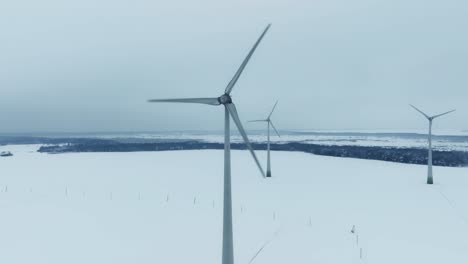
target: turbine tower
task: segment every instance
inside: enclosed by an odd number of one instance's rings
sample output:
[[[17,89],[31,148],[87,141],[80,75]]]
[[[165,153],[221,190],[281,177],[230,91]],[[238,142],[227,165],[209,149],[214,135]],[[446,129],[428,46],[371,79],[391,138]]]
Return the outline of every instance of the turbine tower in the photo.
[[[450,113],[455,111],[455,109],[444,113],[432,116],[430,116],[425,113],[416,107],[410,104],[410,106],[427,118],[429,122],[428,143],[428,171],[427,184],[433,184],[432,159],[432,124],[434,119],[439,117]]]
[[[159,99],[149,100],[149,102],[186,103],[194,103],[212,105],[214,106],[223,105],[225,109],[224,128],[225,135],[224,140],[224,190],[223,213],[223,233],[222,256],[222,264],[234,264],[233,238],[232,217],[231,175],[230,139],[230,118],[231,116],[239,132],[240,133],[263,177],[265,177],[265,174],[251,145],[241,122],[237,111],[230,94],[252,55],[272,24],[269,24],[260,36],[225,89],[224,94],[218,97],[208,98],[165,99]]]
[[[275,109],[278,102],[278,100],[273,107],[270,113],[266,119],[258,120],[252,120],[248,122],[267,122],[267,172],[266,176],[269,177],[271,177],[271,170],[270,151],[270,126],[272,127],[278,136],[280,136],[272,121],[271,122],[271,117]]]

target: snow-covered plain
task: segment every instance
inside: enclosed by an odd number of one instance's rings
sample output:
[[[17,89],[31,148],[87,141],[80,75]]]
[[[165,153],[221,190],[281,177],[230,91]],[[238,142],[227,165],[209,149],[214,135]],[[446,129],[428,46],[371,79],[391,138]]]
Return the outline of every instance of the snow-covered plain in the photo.
[[[388,134],[384,134],[376,132],[370,133],[365,133],[339,132],[335,133],[325,132],[315,132],[309,133],[302,131],[298,133],[294,131],[281,131],[281,138],[274,135],[270,138],[271,142],[276,143],[301,142],[307,144],[313,144],[329,146],[356,146],[379,147],[412,148],[427,148],[427,132],[423,133],[415,134],[411,137],[405,137],[403,133]],[[208,142],[221,143],[225,142],[223,133],[199,133],[181,132],[179,133],[160,133],[115,135],[97,135],[96,138],[106,138],[110,139],[131,137],[139,139],[170,140],[196,140]],[[448,151],[468,151],[468,138],[466,135],[438,134],[443,138],[433,137],[433,147],[435,150]],[[249,138],[252,142],[261,143],[265,143],[267,138],[266,131],[250,131]],[[235,132],[231,137],[231,142],[238,143],[243,143],[242,137]]]
[[[356,146],[379,147],[406,148],[427,148],[427,130],[421,129],[419,130],[280,130],[281,137],[277,137],[272,131],[271,141],[274,143],[282,143],[299,142],[305,144],[313,144],[329,146]],[[126,142],[149,142],[193,140],[215,143],[224,143],[224,131],[172,131],[168,132],[161,131],[159,132],[144,132],[110,133],[46,134],[42,135],[30,134],[24,136],[42,136],[50,138],[81,138],[104,139],[114,140]],[[456,130],[445,130],[435,129],[433,132],[433,149],[443,151],[468,151],[468,132]],[[249,138],[252,142],[261,143],[265,143],[267,137],[265,129],[249,131]],[[232,131],[231,142],[236,143],[242,143],[243,139],[236,131]]]
[[[39,145],[21,146],[0,146],[0,150],[11,150],[15,156],[0,159],[0,263],[13,264],[53,264],[188,263],[219,264],[221,259],[223,160],[222,150],[157,152],[45,154],[35,152]],[[302,153],[272,152],[273,179],[262,179],[247,151],[232,151],[235,252],[236,263],[247,264],[260,248],[264,247],[252,263],[264,264],[305,263],[426,263],[468,263],[468,168],[434,167],[435,186],[425,185],[426,166],[319,156]],[[266,152],[258,152],[261,160],[265,161]],[[359,238],[350,232],[354,224]],[[360,260],[360,247],[364,255]]]

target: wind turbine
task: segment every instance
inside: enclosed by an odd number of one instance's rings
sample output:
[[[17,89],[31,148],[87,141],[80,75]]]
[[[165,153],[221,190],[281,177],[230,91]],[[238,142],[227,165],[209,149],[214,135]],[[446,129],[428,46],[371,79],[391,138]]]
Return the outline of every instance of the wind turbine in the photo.
[[[410,106],[427,118],[429,122],[428,143],[428,173],[427,184],[433,184],[432,159],[432,123],[434,119],[439,117],[450,113],[455,111],[455,109],[444,113],[432,116],[430,116],[425,113],[416,107],[410,104]]]
[[[270,152],[270,124],[278,136],[280,136],[272,121],[271,122],[271,117],[275,109],[278,102],[278,100],[273,107],[270,113],[266,119],[258,120],[252,120],[247,122],[267,122],[267,167],[267,172],[266,176],[269,177],[271,177],[271,171]]]
[[[241,122],[237,111],[230,94],[252,55],[272,24],[269,24],[260,36],[225,89],[224,94],[218,97],[208,98],[165,99],[161,99],[149,100],[149,102],[185,103],[194,103],[211,105],[215,106],[224,105],[225,110],[224,129],[225,136],[224,139],[224,193],[223,216],[223,234],[222,257],[222,264],[234,264],[233,238],[232,217],[231,177],[230,137],[230,118],[231,116],[240,133],[263,177],[265,177],[265,174],[251,145]]]

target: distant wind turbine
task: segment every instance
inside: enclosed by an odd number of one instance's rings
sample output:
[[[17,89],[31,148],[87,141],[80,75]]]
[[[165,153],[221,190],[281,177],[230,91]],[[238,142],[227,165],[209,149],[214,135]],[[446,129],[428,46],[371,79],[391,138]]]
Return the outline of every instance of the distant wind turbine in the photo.
[[[269,177],[271,177],[271,170],[270,151],[270,124],[278,136],[280,136],[272,121],[271,122],[271,117],[275,109],[278,102],[278,100],[273,107],[270,113],[266,119],[258,120],[252,120],[248,122],[267,122],[267,167],[267,172],[266,176]]]
[[[224,126],[225,130],[224,153],[224,187],[223,222],[223,234],[222,257],[222,264],[234,264],[232,217],[231,177],[230,138],[230,116],[231,116],[260,171],[264,178],[265,174],[251,145],[239,117],[238,113],[230,95],[235,85],[252,55],[272,24],[269,24],[260,36],[225,89],[225,92],[221,96],[212,98],[199,98],[177,99],[161,99],[149,100],[149,102],[187,103],[194,103],[211,105],[215,106],[224,105],[225,109],[225,115]]]
[[[455,111],[455,109],[444,113],[432,116],[430,116],[425,113],[416,107],[410,104],[410,106],[427,118],[429,122],[428,143],[428,171],[427,184],[433,184],[432,159],[432,123],[434,119],[439,117],[450,113]]]

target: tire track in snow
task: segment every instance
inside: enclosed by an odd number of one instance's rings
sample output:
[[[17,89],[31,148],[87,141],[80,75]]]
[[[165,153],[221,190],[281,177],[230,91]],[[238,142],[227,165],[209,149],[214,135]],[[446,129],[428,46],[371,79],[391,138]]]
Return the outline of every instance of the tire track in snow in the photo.
[[[440,195],[446,200],[449,205],[454,211],[459,219],[461,219],[468,227],[468,218],[462,214],[455,204],[451,199],[449,199],[447,195],[443,192],[441,187],[440,186],[437,188]]]
[[[465,225],[465,226],[467,229],[466,231],[468,231],[468,219],[467,217],[463,215],[457,207],[455,203],[444,193],[441,186],[440,185],[435,189],[437,189],[439,193],[448,204],[455,214]],[[463,238],[464,242],[465,240],[465,245],[468,246],[468,241],[464,235]]]
[[[272,238],[266,241],[254,255],[249,262],[249,264],[253,263],[253,262],[257,257],[263,250],[263,249],[276,239],[279,233],[282,228],[283,227],[279,227],[275,233],[274,233]]]

